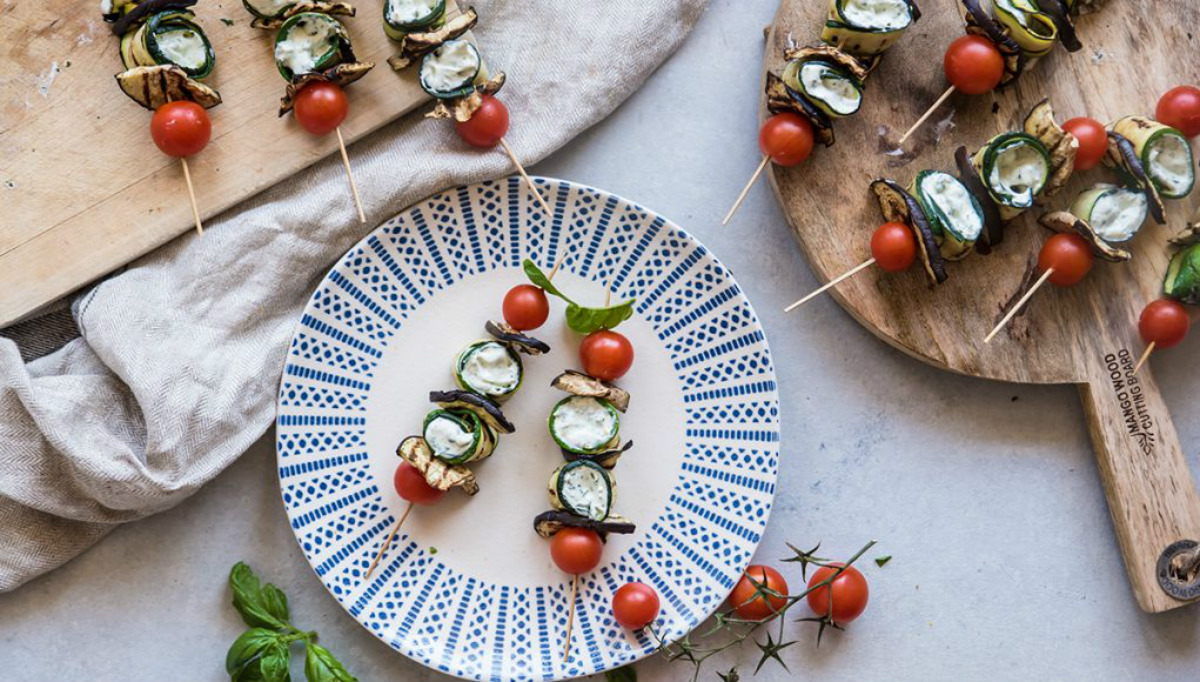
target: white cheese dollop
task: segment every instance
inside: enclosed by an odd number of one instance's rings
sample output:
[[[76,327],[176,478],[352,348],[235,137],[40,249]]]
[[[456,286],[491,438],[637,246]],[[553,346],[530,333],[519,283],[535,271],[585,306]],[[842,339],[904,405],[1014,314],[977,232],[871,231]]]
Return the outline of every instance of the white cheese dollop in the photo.
[[[174,30],[155,35],[155,40],[162,54],[171,62],[185,69],[199,69],[204,65],[207,59],[207,52],[203,38],[193,30]]]
[[[1179,196],[1187,193],[1194,180],[1194,170],[1190,149],[1186,140],[1179,135],[1171,134],[1163,134],[1155,138],[1150,147],[1147,158],[1147,173],[1171,196]]]
[[[502,395],[512,391],[520,378],[520,366],[507,347],[497,342],[490,342],[476,348],[469,354],[460,372],[463,380],[472,390],[489,395]]]
[[[904,28],[911,23],[911,14],[907,3],[903,0],[846,0],[843,5],[842,10],[843,17],[855,26],[865,28],[889,31]]]
[[[975,241],[982,231],[983,219],[975,209],[969,192],[963,184],[951,175],[943,172],[936,172],[923,176],[921,188],[924,193],[945,216],[950,227],[962,241]]]
[[[988,178],[989,186],[995,193],[1008,201],[1009,205],[1017,207],[1026,207],[1032,205],[1035,192],[1040,189],[1049,171],[1046,160],[1042,154],[1031,145],[1019,142],[1008,146],[998,153]]]
[[[387,0],[387,16],[390,23],[399,25],[413,22],[425,18],[437,7],[439,0]]]
[[[250,4],[262,15],[272,17],[277,16],[285,9],[292,5],[296,4],[297,0],[251,0]]]
[[[808,62],[801,65],[799,77],[806,94],[824,102],[834,111],[839,114],[850,114],[857,110],[861,101],[861,94],[848,79],[827,65],[817,62]]]
[[[1089,223],[1100,237],[1109,242],[1124,242],[1132,238],[1140,229],[1146,218],[1148,210],[1148,202],[1144,193],[1123,188],[1115,188],[1106,192],[1097,198],[1092,208]]]
[[[332,50],[340,34],[340,26],[336,20],[316,20],[306,17],[291,28],[286,39],[276,43],[274,52],[277,61],[296,75],[314,72],[319,59]]]
[[[609,488],[603,472],[589,466],[577,466],[563,471],[560,480],[560,498],[566,506],[587,517],[601,522],[608,516],[609,506],[608,492]]]
[[[468,84],[480,70],[480,59],[476,50],[469,42],[462,40],[449,40],[423,60],[420,72],[421,81],[434,92],[449,92]]]
[[[575,396],[560,404],[554,411],[554,431],[559,440],[569,447],[584,451],[595,450],[606,444],[611,438],[616,429],[616,417],[606,405],[596,398]]]
[[[454,421],[445,417],[434,418],[426,427],[423,436],[426,442],[437,456],[443,459],[454,459],[462,456],[469,450],[474,440],[473,433],[463,429]]]

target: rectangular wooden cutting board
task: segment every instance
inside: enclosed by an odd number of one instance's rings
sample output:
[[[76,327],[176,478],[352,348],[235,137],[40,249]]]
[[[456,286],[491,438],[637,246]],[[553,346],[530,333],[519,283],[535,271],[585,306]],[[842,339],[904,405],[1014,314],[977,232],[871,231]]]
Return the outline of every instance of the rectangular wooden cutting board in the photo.
[[[0,189],[0,327],[10,323],[194,228],[180,163],[158,152],[148,132],[152,114],[122,94],[113,76],[122,70],[117,39],[101,19],[98,0],[0,1]],[[217,68],[208,83],[220,91],[224,103],[210,110],[214,137],[205,151],[188,160],[202,217],[209,218],[337,151],[336,137],[315,138],[302,130],[292,116],[278,117],[278,106],[286,84],[276,69],[272,52],[273,32],[250,28],[250,17],[239,0],[200,0],[194,10],[217,51]],[[359,60],[376,62],[375,70],[347,89],[351,113],[341,128],[348,144],[428,101],[412,70],[398,75],[385,62],[397,49],[381,30],[381,0],[357,2],[358,16],[345,19]],[[346,221],[357,219],[347,193]],[[447,12],[459,13],[452,2]]]

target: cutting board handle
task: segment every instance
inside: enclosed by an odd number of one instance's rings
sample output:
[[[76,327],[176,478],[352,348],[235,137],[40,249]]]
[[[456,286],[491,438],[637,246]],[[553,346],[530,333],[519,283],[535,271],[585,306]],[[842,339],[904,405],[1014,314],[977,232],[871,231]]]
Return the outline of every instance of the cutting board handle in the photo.
[[[1165,549],[1179,540],[1200,540],[1200,501],[1173,423],[1147,363],[1135,376],[1132,371],[1138,355],[1126,348],[1104,354],[1101,362],[1089,363],[1096,368],[1093,378],[1079,387],[1109,508],[1132,587],[1141,608],[1148,612],[1161,612],[1190,603],[1171,596],[1158,583],[1158,562]]]

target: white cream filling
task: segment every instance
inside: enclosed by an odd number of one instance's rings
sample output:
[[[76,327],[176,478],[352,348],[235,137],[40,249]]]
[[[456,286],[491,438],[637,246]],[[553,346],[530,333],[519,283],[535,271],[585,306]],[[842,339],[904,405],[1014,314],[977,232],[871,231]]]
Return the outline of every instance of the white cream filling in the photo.
[[[467,84],[479,70],[480,62],[478,54],[469,42],[462,40],[448,40],[421,63],[420,78],[427,87],[436,92],[449,92]]]
[[[336,20],[317,20],[306,17],[291,28],[286,39],[275,44],[275,57],[277,61],[296,75],[314,72],[319,59],[332,50],[340,33],[340,28]]]
[[[112,14],[114,10],[113,5],[113,0],[101,0],[100,9],[102,14]]]
[[[861,94],[848,79],[827,65],[817,62],[808,62],[801,65],[799,77],[806,94],[824,102],[835,112],[841,114],[850,114],[857,110],[861,101]]]
[[[161,53],[171,62],[186,69],[199,69],[204,65],[207,59],[207,52],[203,38],[193,30],[173,30],[155,35],[155,40]]]
[[[846,0],[842,7],[842,14],[845,19],[854,26],[885,31],[890,31],[904,28],[911,23],[911,15],[907,3],[903,0]]]
[[[466,361],[460,372],[464,383],[474,390],[489,395],[502,395],[512,390],[520,378],[520,367],[507,348],[498,342],[490,342],[479,347],[467,357]]]
[[[1116,188],[1103,194],[1094,202],[1088,222],[1100,237],[1109,242],[1123,242],[1132,238],[1140,229],[1146,218],[1148,210],[1148,201],[1142,192],[1121,188]]]
[[[578,513],[601,522],[608,514],[608,486],[603,473],[589,466],[578,466],[565,470],[560,476],[560,497],[566,505],[572,508]]]
[[[1034,194],[1041,186],[1048,174],[1048,168],[1045,157],[1031,145],[1019,142],[1010,144],[996,155],[988,180],[991,189],[997,194],[1007,199],[1012,206],[1025,207],[1032,204]]]
[[[1151,144],[1147,158],[1147,172],[1169,195],[1178,196],[1187,192],[1194,181],[1194,171],[1190,149],[1187,142],[1180,136],[1172,134],[1161,134]]]
[[[610,440],[615,429],[616,418],[606,405],[594,398],[576,396],[561,404],[554,412],[554,426],[555,434],[561,442],[573,449],[585,451],[594,450],[604,445]]]
[[[438,0],[387,0],[388,21],[393,24],[405,24],[426,18],[438,6]]]
[[[250,4],[262,15],[274,17],[279,15],[285,9],[296,3],[297,0],[251,0]]]
[[[444,417],[434,418],[426,427],[423,436],[426,442],[436,455],[444,459],[454,459],[462,456],[469,450],[474,440],[473,432],[465,431],[451,419]]]
[[[970,194],[963,184],[949,174],[942,172],[934,172],[923,177],[921,187],[923,193],[945,216],[949,228],[953,230],[961,241],[975,241],[982,231],[983,219],[974,208]]]

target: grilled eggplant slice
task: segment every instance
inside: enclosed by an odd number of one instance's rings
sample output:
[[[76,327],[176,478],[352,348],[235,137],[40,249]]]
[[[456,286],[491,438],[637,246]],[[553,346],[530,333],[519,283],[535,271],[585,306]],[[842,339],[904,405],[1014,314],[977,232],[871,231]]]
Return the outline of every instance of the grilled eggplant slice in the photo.
[[[1158,224],[1165,224],[1165,208],[1156,185],[1149,177],[1132,143],[1122,135],[1110,130],[1107,135],[1107,150],[1104,159],[1105,165],[1113,168],[1126,186],[1136,187],[1145,193],[1150,214]]]
[[[1074,171],[1074,162],[1079,146],[1078,140],[1063,129],[1056,121],[1053,109],[1046,98],[1033,107],[1023,122],[1024,132],[1038,139],[1049,153],[1050,167],[1050,174],[1040,194],[1042,198],[1054,197],[1070,179]]]
[[[933,284],[942,284],[947,278],[944,261],[940,253],[936,238],[919,202],[895,182],[887,179],[879,179],[872,182],[870,187],[878,202],[885,221],[902,223],[908,225],[913,233],[926,274]]]
[[[1148,202],[1144,193],[1137,189],[1124,188],[1108,184],[1097,184],[1079,194],[1070,209],[1071,213],[1089,224],[1100,238],[1111,244],[1117,244],[1129,241],[1136,235],[1146,220],[1148,213]]]
[[[137,3],[127,2],[122,4],[120,11],[105,15],[105,20],[109,21],[109,17],[113,17],[110,29],[114,35],[119,37],[124,36],[132,29],[145,21],[151,16],[161,12],[175,10],[186,10],[196,4],[198,0],[145,0]]]
[[[447,21],[437,30],[419,33],[409,33],[399,40],[400,52],[387,60],[389,64],[396,72],[407,68],[448,41],[460,38],[476,24],[478,17],[473,8],[469,8],[461,14]]]
[[[564,528],[569,527],[586,529],[595,531],[600,534],[603,540],[607,534],[632,534],[636,529],[635,524],[627,519],[615,513],[611,513],[604,521],[598,521],[566,511],[557,509],[552,509],[538,515],[534,520],[534,530],[540,536],[548,539]]]
[[[520,388],[523,378],[523,364],[518,353],[508,345],[497,340],[485,339],[469,344],[459,353],[454,362],[453,369],[457,385],[464,390],[472,391],[496,401],[502,402],[512,396]]]
[[[573,453],[587,455],[599,453],[615,446],[619,441],[620,416],[615,407],[607,401],[601,398],[578,396],[571,396],[560,401],[553,407],[548,419],[548,426],[550,434],[560,448]]]
[[[343,62],[321,73],[312,73],[298,76],[289,83],[280,104],[279,116],[284,116],[293,109],[296,95],[310,82],[321,80],[333,83],[343,88],[365,76],[374,66],[374,62]]]
[[[1188,246],[1192,244],[1200,242],[1200,209],[1198,209],[1192,220],[1181,230],[1172,237],[1168,239],[1169,243],[1176,246]]]
[[[1082,49],[1082,45],[1077,36],[1068,5],[1064,0],[1036,0],[1037,7],[1056,25],[1059,41],[1068,52],[1075,52]]]
[[[473,412],[490,427],[495,431],[501,434],[510,434],[515,432],[515,426],[505,417],[498,404],[487,398],[471,391],[461,390],[452,390],[448,391],[430,391],[429,400],[444,409],[453,411],[466,410]]]
[[[628,406],[630,398],[629,393],[618,387],[611,385],[584,373],[573,370],[566,370],[551,381],[551,387],[576,396],[592,397],[604,399],[620,412],[624,413]]]
[[[268,30],[278,30],[290,18],[302,13],[318,13],[327,15],[352,17],[356,15],[356,7],[346,2],[302,1],[294,2],[289,3],[277,17],[264,17],[256,16],[251,23],[252,28]]]
[[[616,481],[604,468],[593,462],[585,460],[577,460],[560,465],[551,475],[548,484],[548,494],[552,508],[566,511],[599,522],[608,518],[616,497]]]
[[[833,146],[835,139],[830,117],[810,102],[801,94],[788,87],[778,75],[768,72],[766,76],[765,92],[767,96],[767,108],[773,114],[788,112],[795,113],[809,120],[813,127],[816,138],[826,147]]]
[[[183,100],[193,101],[207,109],[215,106],[221,103],[221,97],[217,91],[191,78],[180,68],[174,65],[159,65],[138,67],[119,73],[115,77],[122,91],[144,107],[153,111],[167,102]]]
[[[1129,260],[1132,256],[1130,252],[1110,244],[1098,235],[1095,229],[1086,221],[1067,211],[1059,211],[1044,215],[1038,220],[1043,226],[1055,232],[1062,233],[1074,233],[1080,235],[1090,244],[1095,255],[1105,260],[1113,262],[1121,262]]]
[[[1171,259],[1164,281],[1164,295],[1189,305],[1200,305],[1200,244],[1193,243],[1177,252]]]
[[[614,448],[591,454],[581,454],[565,450],[561,450],[566,461],[587,460],[594,462],[607,470],[613,469],[623,454],[633,446],[633,441],[629,441],[619,446]]]
[[[1004,60],[1005,72],[999,85],[1004,86],[1016,80],[1025,69],[1027,60],[1024,52],[1014,39],[1009,36],[1003,26],[999,23],[982,8],[978,0],[961,0],[966,12],[965,19],[967,33],[982,36],[990,40],[1000,52]]]
[[[939,251],[945,260],[958,260],[969,254],[982,232],[985,218],[978,201],[963,183],[950,174],[934,170],[926,170],[918,173],[907,191],[918,201],[939,244]]]
[[[452,119],[458,122],[464,122],[470,119],[482,104],[482,94],[495,94],[502,88],[506,80],[505,72],[496,72],[495,74],[491,74],[487,81],[476,86],[475,91],[466,96],[448,100],[438,100],[432,110],[424,116],[427,118],[440,119]]]
[[[438,490],[446,491],[453,487],[461,487],[466,494],[474,496],[479,490],[474,474],[464,466],[449,465],[434,456],[432,450],[421,436],[410,436],[402,441],[397,449],[397,455],[421,472],[428,484]]]
[[[540,355],[550,351],[549,345],[533,337],[524,334],[514,329],[506,323],[502,322],[488,321],[485,325],[485,330],[496,339],[507,344],[515,350],[528,355]]]
[[[955,158],[960,180],[972,194],[983,213],[984,225],[980,238],[975,245],[977,253],[987,255],[992,249],[1003,241],[1004,222],[1000,218],[998,209],[988,194],[986,187],[980,178],[973,165],[966,147],[961,145],[955,152]]]
[[[920,10],[912,0],[831,0],[830,8],[821,37],[822,41],[839,48],[860,59],[867,59],[883,54],[901,37],[906,29],[920,18]]]
[[[1129,140],[1146,173],[1162,197],[1168,199],[1180,199],[1190,194],[1195,182],[1195,164],[1188,141],[1178,130],[1141,116],[1125,116],[1111,124],[1111,130]]]

